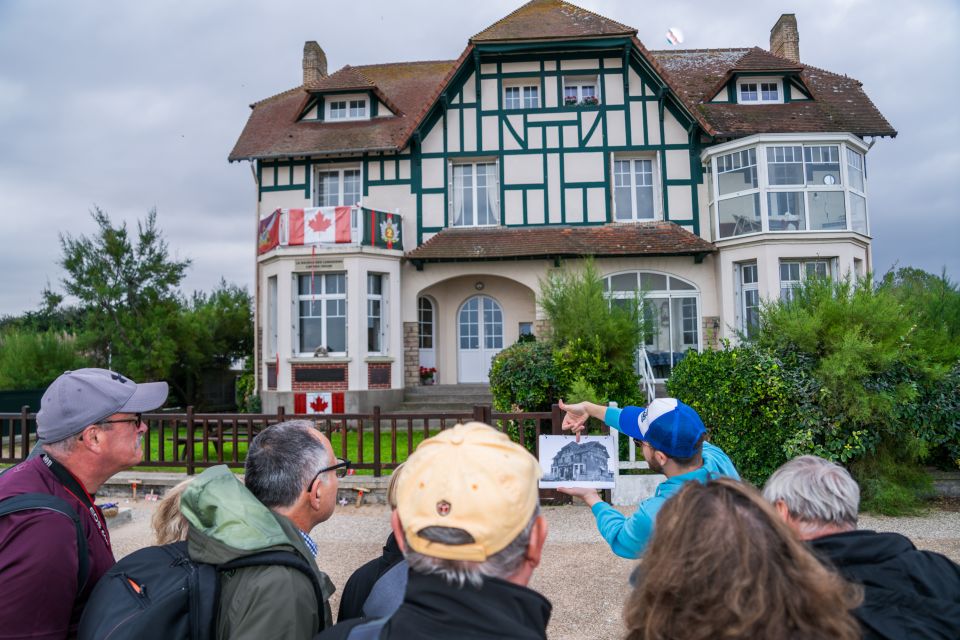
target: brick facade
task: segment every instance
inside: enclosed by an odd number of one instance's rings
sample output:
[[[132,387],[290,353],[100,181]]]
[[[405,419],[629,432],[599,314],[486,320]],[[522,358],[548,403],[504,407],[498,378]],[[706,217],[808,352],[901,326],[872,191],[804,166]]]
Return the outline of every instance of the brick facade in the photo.
[[[419,331],[417,322],[405,322],[403,325],[403,355],[404,359],[403,370],[404,375],[403,380],[405,387],[413,387],[419,385]]]
[[[328,364],[297,364],[293,365],[292,376],[292,390],[296,392],[319,391],[346,391],[349,387],[349,372],[346,363],[330,363]],[[343,380],[334,382],[297,382],[297,371],[306,370],[310,369],[338,369],[343,371]]]

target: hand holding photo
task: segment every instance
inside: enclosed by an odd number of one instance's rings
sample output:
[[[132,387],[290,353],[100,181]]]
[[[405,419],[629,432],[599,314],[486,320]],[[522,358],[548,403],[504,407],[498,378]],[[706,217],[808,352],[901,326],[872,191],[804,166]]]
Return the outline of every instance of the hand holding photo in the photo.
[[[612,436],[567,436],[541,435],[539,439],[539,458],[542,474],[539,485],[541,488],[577,487],[599,489],[609,489],[614,487],[614,440]]]

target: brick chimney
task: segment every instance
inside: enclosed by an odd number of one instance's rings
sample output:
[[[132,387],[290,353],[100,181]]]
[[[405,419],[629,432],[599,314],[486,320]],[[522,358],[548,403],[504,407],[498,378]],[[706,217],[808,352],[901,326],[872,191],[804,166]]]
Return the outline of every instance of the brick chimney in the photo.
[[[303,84],[306,86],[314,85],[327,75],[327,61],[326,56],[323,50],[316,41],[307,41],[304,46],[302,66],[303,70]]]
[[[771,30],[770,37],[770,49],[771,53],[798,63],[800,62],[799,49],[799,37],[796,16],[793,14],[782,14]]]

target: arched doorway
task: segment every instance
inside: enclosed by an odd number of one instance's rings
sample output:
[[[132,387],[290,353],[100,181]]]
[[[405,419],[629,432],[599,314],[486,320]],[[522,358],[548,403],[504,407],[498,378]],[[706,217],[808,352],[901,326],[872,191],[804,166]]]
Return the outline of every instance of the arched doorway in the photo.
[[[489,296],[477,295],[466,300],[460,308],[458,314],[458,381],[466,383],[485,383],[489,381],[489,372],[492,359],[503,347],[503,313],[500,304]]]

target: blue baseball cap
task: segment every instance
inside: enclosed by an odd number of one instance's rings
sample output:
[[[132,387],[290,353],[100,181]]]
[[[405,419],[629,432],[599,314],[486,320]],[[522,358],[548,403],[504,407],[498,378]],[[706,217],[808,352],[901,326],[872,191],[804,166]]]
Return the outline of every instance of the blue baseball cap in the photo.
[[[674,398],[656,398],[645,408],[630,406],[623,408],[620,417],[620,431],[633,438],[646,442],[655,449],[675,458],[690,458],[698,451],[697,444],[706,431],[703,421],[694,409]]]

